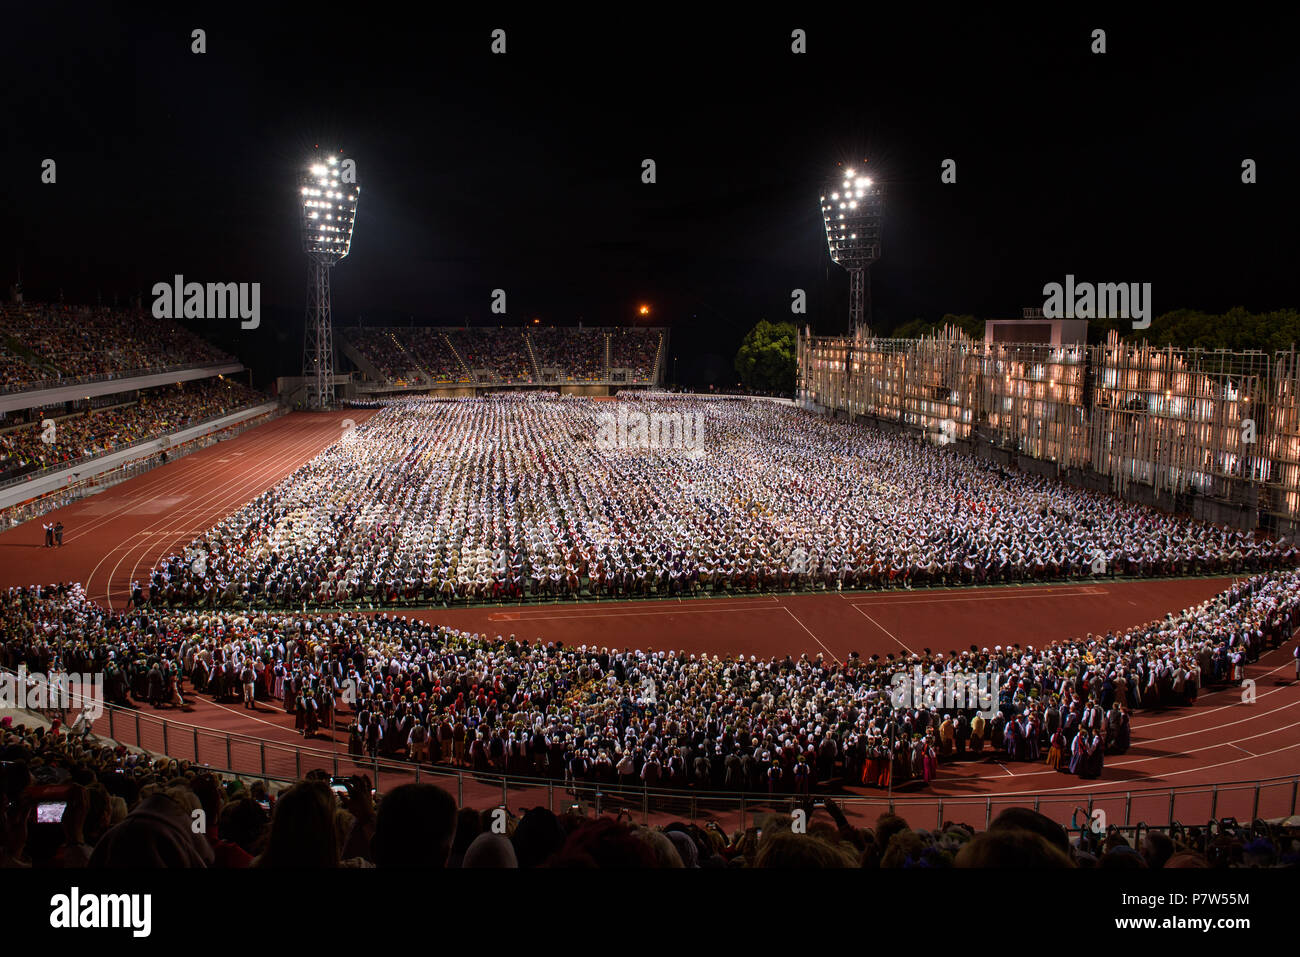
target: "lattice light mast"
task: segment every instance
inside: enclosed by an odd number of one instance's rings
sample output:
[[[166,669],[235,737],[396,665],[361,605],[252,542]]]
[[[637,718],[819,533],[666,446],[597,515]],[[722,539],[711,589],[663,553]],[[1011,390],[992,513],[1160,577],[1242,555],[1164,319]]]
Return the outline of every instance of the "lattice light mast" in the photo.
[[[869,268],[880,257],[884,194],[883,184],[875,182],[861,170],[846,168],[829,180],[824,187],[821,204],[831,259],[848,272],[850,279],[850,335],[863,334],[871,319]]]
[[[309,260],[309,279],[303,351],[303,375],[307,383],[307,406],[318,411],[334,406],[334,356],[330,284],[330,269],[349,253],[359,189],[358,183],[344,181],[343,168],[336,155],[324,160],[312,160],[299,178],[303,246]]]

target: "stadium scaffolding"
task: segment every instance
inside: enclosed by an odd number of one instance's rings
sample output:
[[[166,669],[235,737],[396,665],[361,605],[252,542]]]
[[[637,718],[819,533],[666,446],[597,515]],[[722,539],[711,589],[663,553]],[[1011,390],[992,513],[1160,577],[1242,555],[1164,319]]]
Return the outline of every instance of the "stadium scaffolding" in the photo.
[[[1121,341],[1113,331],[1105,343],[1091,346],[976,342],[950,326],[933,337],[918,339],[800,336],[800,398],[834,412],[870,417],[924,433],[939,442],[984,443],[1055,467],[1098,476],[1109,490],[1126,497],[1142,491],[1181,506],[1195,494],[1295,524],[1300,522],[1300,360],[1294,350],[1271,357],[1262,351],[1182,349]]]

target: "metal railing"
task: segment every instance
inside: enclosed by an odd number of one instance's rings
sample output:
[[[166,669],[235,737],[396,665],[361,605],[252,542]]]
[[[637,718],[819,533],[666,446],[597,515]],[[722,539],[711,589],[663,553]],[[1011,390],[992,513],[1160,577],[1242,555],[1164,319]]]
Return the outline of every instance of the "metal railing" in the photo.
[[[203,362],[187,362],[162,366],[149,367],[83,376],[62,376],[32,380],[0,386],[0,395],[42,391],[59,388],[110,381],[123,380],[199,368],[208,368],[230,364],[236,361],[232,356],[224,359],[216,359]]]

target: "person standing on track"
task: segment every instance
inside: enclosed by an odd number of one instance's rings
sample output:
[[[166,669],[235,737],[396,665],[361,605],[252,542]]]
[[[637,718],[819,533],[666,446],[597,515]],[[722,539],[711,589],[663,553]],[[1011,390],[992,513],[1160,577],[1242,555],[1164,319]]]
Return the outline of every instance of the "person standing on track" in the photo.
[[[62,522],[58,521],[54,528],[54,536],[57,547],[62,547],[63,543],[64,526]]]
[[[255,703],[256,674],[252,666],[251,659],[246,659],[240,675],[243,689],[243,704],[246,709],[256,710]]]
[[[52,547],[54,543],[54,526],[50,523],[44,523],[43,527],[45,535],[45,547]]]

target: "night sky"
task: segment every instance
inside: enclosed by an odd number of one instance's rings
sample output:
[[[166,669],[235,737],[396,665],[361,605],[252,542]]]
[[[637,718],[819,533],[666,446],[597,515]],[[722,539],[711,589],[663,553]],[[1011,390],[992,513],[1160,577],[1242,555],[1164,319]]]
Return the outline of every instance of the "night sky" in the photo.
[[[836,333],[847,325],[847,276],[828,259],[818,203],[820,185],[837,162],[852,162],[889,186],[883,257],[872,272],[875,329],[953,312],[1006,318],[1042,301],[1042,285],[1074,273],[1080,281],[1152,282],[1155,311],[1295,308],[1300,169],[1293,23],[1214,15],[1161,24],[1117,16],[926,11],[909,20],[856,4],[833,18],[790,11],[725,18],[647,5],[589,8],[577,21],[487,13],[473,22],[449,20],[440,6],[301,8],[46,4],[8,8],[1,40],[0,279],[7,288],[21,271],[28,301],[125,302],[178,272],[190,280],[262,283],[262,329],[241,334],[237,321],[209,322],[201,330],[252,365],[258,381],[297,371],[307,275],[298,232],[295,177],[317,144],[355,159],[362,189],[351,255],[333,272],[335,323],[492,324],[490,290],[507,290],[510,322],[627,324],[646,301],[656,324],[671,325],[681,381],[734,385],[734,349],[755,320],[790,318],[790,290],[806,288],[813,328]],[[808,54],[790,53],[792,28],[808,30]],[[490,32],[507,30],[507,55],[490,54]],[[1092,28],[1107,30],[1107,54],[1090,53]],[[1241,184],[1242,159],[1257,160],[1258,184]],[[57,184],[39,182],[44,157],[57,160]],[[940,163],[957,160],[957,185],[940,183]],[[193,28],[207,30],[207,53],[190,53]],[[641,183],[642,159],[657,161],[658,183]]]

